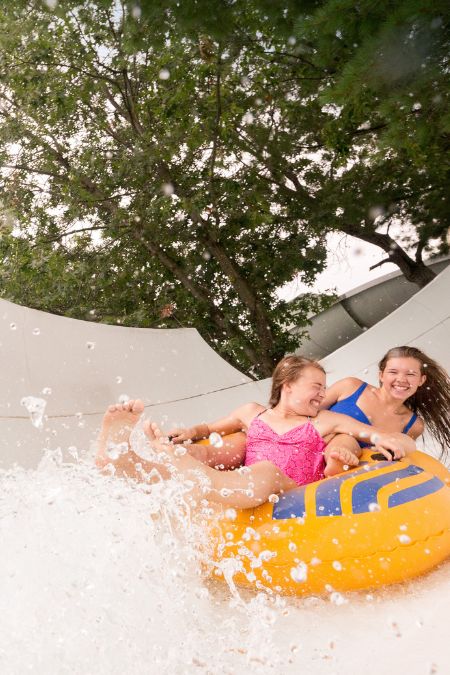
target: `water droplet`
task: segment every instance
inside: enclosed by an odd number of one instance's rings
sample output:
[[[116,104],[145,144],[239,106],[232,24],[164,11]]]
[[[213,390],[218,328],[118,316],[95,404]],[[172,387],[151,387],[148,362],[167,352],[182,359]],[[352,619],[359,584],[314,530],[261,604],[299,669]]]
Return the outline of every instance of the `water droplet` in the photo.
[[[297,41],[295,36],[290,36],[288,39],[288,44],[292,46],[296,44]]]
[[[380,439],[379,435],[375,433],[372,433],[370,436],[370,440],[371,444],[375,445],[378,444],[378,443]]]
[[[170,196],[174,194],[174,186],[171,182],[167,182],[162,184],[161,189],[163,193],[167,196]]]
[[[92,341],[87,341],[86,344],[87,349],[91,350],[95,349],[96,343]]]
[[[43,399],[31,396],[28,396],[21,399],[21,405],[25,407],[30,416],[30,419],[33,426],[37,428],[42,428],[43,424],[43,418],[47,402]]]
[[[141,18],[142,12],[141,7],[140,9],[139,5],[134,5],[131,10],[131,15],[135,20],[139,20]]]
[[[271,503],[277,503],[279,500],[279,496],[276,494],[272,494],[268,497],[268,501]]]
[[[220,495],[225,498],[230,497],[233,493],[233,491],[229,489],[225,488],[222,488],[219,492]]]
[[[225,510],[225,518],[229,520],[233,520],[234,521],[237,517],[237,513],[235,509],[230,508]]]
[[[170,77],[170,71],[166,68],[162,68],[159,72],[159,78],[162,80],[168,80]]]
[[[330,595],[330,601],[334,604],[339,606],[340,605],[346,604],[348,602],[344,596],[340,593],[333,591]]]
[[[122,376],[116,376],[116,382],[117,384],[121,384],[123,380]]]
[[[301,562],[295,567],[291,568],[290,573],[291,578],[297,583],[301,583],[307,580],[308,571],[308,567],[305,562]]]
[[[105,154],[105,157],[108,159],[112,159],[113,157],[113,153],[111,151],[107,151]]]
[[[11,323],[10,324],[10,328],[11,330],[15,330],[17,329],[17,325],[13,322]]]
[[[244,124],[250,124],[254,121],[254,117],[252,113],[248,111],[248,112],[243,116],[242,121]]]
[[[78,461],[79,457],[77,448],[75,447],[77,446],[69,446],[67,450],[68,450],[68,452],[74,459]]]
[[[211,253],[208,251],[204,251],[202,254],[203,259],[206,261],[210,260],[211,258]]]
[[[372,512],[377,512],[381,511],[381,508],[379,504],[375,502],[373,502],[369,504],[369,511]]]
[[[408,535],[404,534],[398,535],[398,537],[401,544],[406,545],[411,543],[411,539]]]
[[[32,334],[36,336],[40,335],[40,329],[38,328],[34,328],[32,332]]]
[[[385,212],[385,211],[384,207],[380,206],[374,206],[369,209],[368,214],[370,219],[374,221],[379,217],[383,216]]]
[[[58,3],[58,0],[44,0],[44,4],[50,9],[55,9]]]
[[[295,552],[297,550],[297,546],[294,542],[290,542],[288,546],[288,547],[291,552]]]
[[[187,450],[184,446],[180,445],[179,445],[175,447],[174,451],[174,455],[178,457],[184,456],[187,452]]]
[[[126,394],[121,394],[118,399],[118,403],[122,404],[123,405],[130,401],[130,397]]]
[[[223,440],[222,436],[218,433],[216,432],[212,432],[209,436],[209,442],[213,447],[220,448],[223,446]]]
[[[122,443],[118,444],[111,443],[107,448],[107,454],[109,458],[113,460],[117,460],[121,455],[127,453],[129,448],[127,441]]]
[[[337,571],[341,571],[342,569],[342,563],[341,565],[340,561],[333,561],[332,563],[332,567]]]

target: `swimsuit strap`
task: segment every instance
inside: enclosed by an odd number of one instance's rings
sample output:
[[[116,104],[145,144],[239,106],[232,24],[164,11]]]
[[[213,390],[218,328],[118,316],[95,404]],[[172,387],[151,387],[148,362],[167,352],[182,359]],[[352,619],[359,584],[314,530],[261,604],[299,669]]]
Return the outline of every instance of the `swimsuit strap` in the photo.
[[[402,433],[407,433],[409,430],[413,425],[417,419],[417,415],[414,413],[413,413],[410,419],[404,428]]]
[[[356,401],[366,388],[369,384],[367,382],[363,382],[357,390],[346,399],[354,400]]]

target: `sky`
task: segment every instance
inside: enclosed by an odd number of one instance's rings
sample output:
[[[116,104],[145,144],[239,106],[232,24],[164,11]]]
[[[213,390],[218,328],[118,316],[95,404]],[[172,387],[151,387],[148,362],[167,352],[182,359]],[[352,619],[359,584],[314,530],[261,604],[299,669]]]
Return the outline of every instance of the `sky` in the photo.
[[[309,288],[299,280],[295,280],[285,285],[280,292],[280,297],[286,300],[292,299],[300,293],[307,291],[323,292],[333,290],[339,295],[352,290],[363,284],[394,271],[399,271],[397,266],[391,263],[387,263],[371,271],[369,268],[384,258],[385,254],[379,247],[365,243],[358,239],[338,233],[328,235],[328,246],[329,256],[327,268],[317,277],[313,287]]]

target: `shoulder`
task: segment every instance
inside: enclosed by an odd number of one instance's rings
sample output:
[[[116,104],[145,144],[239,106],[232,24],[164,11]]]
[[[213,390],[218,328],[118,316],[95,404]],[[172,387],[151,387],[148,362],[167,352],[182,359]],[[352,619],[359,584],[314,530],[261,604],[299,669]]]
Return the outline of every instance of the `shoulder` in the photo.
[[[243,405],[237,408],[231,413],[230,417],[238,418],[248,426],[250,423],[258,414],[266,409],[265,406],[255,402],[251,402]]]
[[[339,380],[327,388],[325,399],[323,403],[323,408],[328,408],[339,400],[340,400],[349,396],[357,390],[365,382],[358,378],[354,377],[347,377]]]

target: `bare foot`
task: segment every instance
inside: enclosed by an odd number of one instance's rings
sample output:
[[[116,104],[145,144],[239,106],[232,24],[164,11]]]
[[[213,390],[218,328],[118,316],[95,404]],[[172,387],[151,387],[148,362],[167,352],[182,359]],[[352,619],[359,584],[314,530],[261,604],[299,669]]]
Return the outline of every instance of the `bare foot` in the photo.
[[[328,454],[326,461],[326,466],[323,474],[327,477],[333,476],[347,470],[352,467],[358,466],[359,462],[359,457],[351,451],[345,448],[333,450]]]
[[[144,409],[144,405],[141,400],[137,399],[121,404],[117,404],[109,406],[103,418],[102,427],[99,437],[96,459],[96,465],[103,469],[105,466],[126,453],[130,450],[129,443],[130,433],[138,421]]]

